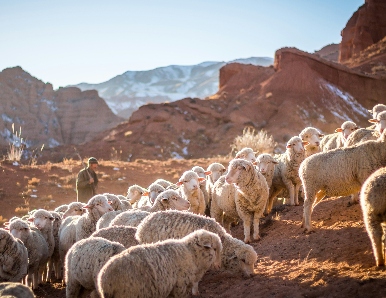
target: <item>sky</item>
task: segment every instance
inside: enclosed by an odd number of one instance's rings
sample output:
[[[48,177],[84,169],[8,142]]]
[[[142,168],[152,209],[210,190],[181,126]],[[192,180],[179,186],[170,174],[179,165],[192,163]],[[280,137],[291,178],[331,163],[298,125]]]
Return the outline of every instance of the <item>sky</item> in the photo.
[[[65,0],[0,0],[0,71],[6,68],[19,66],[36,78],[53,84],[54,88],[84,82],[96,84],[106,81],[127,71],[136,71],[147,70],[170,65],[194,65],[206,61],[230,61],[235,59],[253,57],[273,57],[276,50],[285,47],[295,47],[301,50],[312,53],[331,43],[339,43],[341,39],[340,33],[353,13],[363,4],[365,0],[141,0]]]

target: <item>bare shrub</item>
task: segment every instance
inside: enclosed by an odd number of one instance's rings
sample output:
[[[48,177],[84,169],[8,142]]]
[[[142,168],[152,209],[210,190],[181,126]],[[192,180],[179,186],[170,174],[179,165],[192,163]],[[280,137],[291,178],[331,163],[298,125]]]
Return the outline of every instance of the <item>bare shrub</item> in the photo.
[[[14,122],[12,125],[12,143],[9,144],[9,149],[7,152],[6,159],[12,161],[20,161],[22,156],[25,145],[23,142],[23,138],[21,136],[21,126],[19,132],[15,131]]]
[[[256,154],[269,153],[269,154],[273,153],[274,149],[277,145],[271,134],[270,137],[265,130],[261,130],[257,132],[254,128],[250,127],[245,127],[241,136],[236,137],[231,145],[232,151],[234,153],[239,151],[243,148],[248,147],[253,149]]]

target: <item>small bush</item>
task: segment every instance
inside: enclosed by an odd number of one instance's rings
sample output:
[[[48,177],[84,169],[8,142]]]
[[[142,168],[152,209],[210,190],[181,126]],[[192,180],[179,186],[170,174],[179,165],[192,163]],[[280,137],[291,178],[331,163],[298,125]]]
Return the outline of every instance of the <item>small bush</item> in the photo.
[[[6,156],[6,159],[12,161],[20,161],[22,156],[25,145],[24,143],[23,145],[23,139],[21,136],[21,126],[18,134],[17,130],[15,133],[14,122],[12,125],[12,142],[9,146],[9,149]]]
[[[241,136],[237,136],[234,141],[231,145],[232,153],[235,153],[246,147],[252,148],[257,154],[268,153],[272,153],[277,145],[272,136],[268,136],[267,132],[265,130],[261,130],[257,132],[254,128],[250,127],[245,127]]]

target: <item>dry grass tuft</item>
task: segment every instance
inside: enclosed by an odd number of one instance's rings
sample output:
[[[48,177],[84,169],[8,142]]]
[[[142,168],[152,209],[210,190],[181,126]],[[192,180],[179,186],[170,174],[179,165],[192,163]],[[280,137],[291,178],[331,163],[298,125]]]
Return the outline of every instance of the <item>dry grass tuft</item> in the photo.
[[[272,136],[273,135],[268,136],[267,132],[265,130],[261,130],[257,132],[254,128],[250,127],[245,127],[241,136],[237,136],[234,141],[231,145],[232,151],[235,153],[246,147],[252,148],[257,154],[268,153],[272,153],[277,145]]]

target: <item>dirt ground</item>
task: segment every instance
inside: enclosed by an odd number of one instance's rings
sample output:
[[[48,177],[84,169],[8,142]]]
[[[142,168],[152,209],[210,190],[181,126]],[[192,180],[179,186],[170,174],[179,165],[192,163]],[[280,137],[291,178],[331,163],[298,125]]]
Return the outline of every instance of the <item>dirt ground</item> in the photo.
[[[252,244],[258,255],[258,261],[255,267],[256,276],[248,279],[238,276],[233,276],[225,272],[208,272],[199,284],[200,297],[358,297],[386,297],[386,271],[376,269],[369,239],[365,230],[359,205],[348,206],[349,198],[329,198],[322,202],[315,208],[312,218],[316,233],[305,234],[300,226],[303,212],[302,206],[288,206],[278,205],[270,216],[262,221],[260,230],[262,239]],[[67,160],[61,163],[32,166],[14,165],[9,162],[0,162],[0,221],[4,221],[15,215],[23,215],[28,210],[39,208],[52,209],[62,204],[76,200],[75,187],[76,175],[81,168],[79,161]],[[163,178],[176,182],[181,174],[195,165],[206,167],[212,162],[217,161],[227,166],[228,160],[224,158],[211,159],[154,161],[138,160],[134,162],[102,161],[98,169],[100,180],[99,193],[109,192],[116,194],[125,194],[129,185],[136,184],[146,187],[157,178]],[[60,282],[42,285],[35,291],[36,297],[65,297],[65,288]],[[242,224],[232,228],[232,236],[243,239]]]

